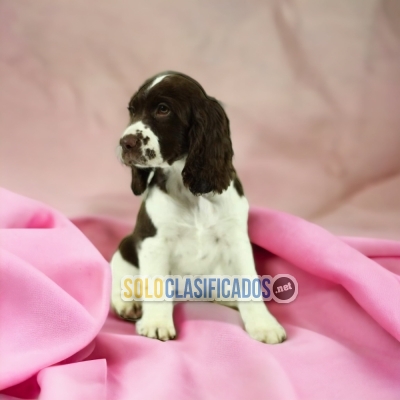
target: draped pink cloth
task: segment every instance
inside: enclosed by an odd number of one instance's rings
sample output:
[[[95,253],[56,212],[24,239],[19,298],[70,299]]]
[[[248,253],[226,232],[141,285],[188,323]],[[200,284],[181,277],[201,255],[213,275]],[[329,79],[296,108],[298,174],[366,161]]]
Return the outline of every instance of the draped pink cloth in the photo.
[[[267,303],[287,331],[289,340],[279,345],[266,345],[252,340],[244,330],[237,311],[212,303],[186,303],[177,305],[174,314],[179,339],[165,343],[136,335],[134,325],[108,314],[109,304],[110,274],[108,264],[85,236],[66,218],[47,206],[3,189],[0,195],[1,206],[0,321],[0,399],[22,398],[47,400],[98,399],[253,399],[260,398],[283,399],[398,399],[400,394],[400,280],[400,243],[386,240],[336,237],[322,228],[292,215],[260,208],[252,208],[249,227],[259,274],[292,274],[299,283],[299,294],[294,302],[287,304]],[[114,244],[100,248],[106,256],[128,228],[117,220],[75,221],[94,242]]]
[[[41,399],[82,398],[67,396],[66,389],[70,395],[75,391],[69,386],[73,380],[73,387],[78,387],[83,379],[82,394],[87,393],[90,386],[98,386],[98,380],[103,378],[103,385],[99,391],[100,397],[86,397],[102,399],[107,366],[104,360],[81,362],[93,349],[93,340],[100,330],[108,313],[110,286],[110,272],[108,264],[77,227],[61,214],[33,200],[2,190],[0,196],[1,255],[0,260],[0,388],[4,389],[28,381],[15,391],[24,397],[35,395],[38,383],[42,389]],[[38,373],[37,381],[28,379]]]

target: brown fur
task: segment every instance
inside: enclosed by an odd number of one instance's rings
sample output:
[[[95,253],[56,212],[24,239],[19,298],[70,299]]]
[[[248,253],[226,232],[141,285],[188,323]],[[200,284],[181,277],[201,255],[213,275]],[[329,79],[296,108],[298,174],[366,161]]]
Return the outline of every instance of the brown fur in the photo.
[[[222,107],[217,100],[207,95],[202,87],[193,79],[181,73],[168,71],[147,80],[132,97],[129,104],[130,116],[130,124],[141,121],[152,130],[159,139],[161,154],[164,160],[170,164],[186,156],[186,163],[182,173],[183,183],[193,194],[199,195],[211,192],[222,193],[227,188],[236,175],[232,164],[233,152],[228,119]],[[132,189],[135,195],[143,193],[147,184],[145,177],[147,173],[140,171],[131,176],[139,179],[139,184],[132,183]],[[172,110],[168,116],[158,116],[153,112],[159,103],[164,103]],[[156,77],[165,74],[170,74],[150,90],[147,90]],[[148,159],[154,158],[154,154],[148,151]]]
[[[147,186],[147,182],[151,169],[149,168],[139,168],[132,166],[131,169],[131,186],[132,192],[136,195],[140,195],[145,191]]]
[[[155,227],[147,213],[145,206],[145,201],[141,205],[137,218],[135,228],[132,234],[125,237],[120,243],[119,248],[121,255],[124,259],[139,268],[139,260],[137,254],[137,246],[146,238],[155,236],[157,231]]]
[[[236,190],[239,196],[244,196],[244,192],[242,184],[240,180],[237,175],[236,175],[234,179],[234,187]]]

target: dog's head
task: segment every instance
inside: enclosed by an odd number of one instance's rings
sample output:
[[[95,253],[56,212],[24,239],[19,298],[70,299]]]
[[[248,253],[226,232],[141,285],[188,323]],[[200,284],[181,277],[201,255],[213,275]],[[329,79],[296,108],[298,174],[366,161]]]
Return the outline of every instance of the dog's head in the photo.
[[[141,194],[146,188],[148,176],[152,168],[163,168],[168,167],[178,160],[185,159],[185,164],[182,174],[184,184],[195,195],[203,194],[211,192],[220,193],[228,187],[234,174],[232,163],[233,152],[230,136],[229,121],[223,109],[217,100],[208,96],[198,82],[183,74],[175,72],[165,72],[147,80],[132,97],[129,103],[130,122],[120,140],[121,161],[132,168],[133,180],[132,188],[135,194]]]

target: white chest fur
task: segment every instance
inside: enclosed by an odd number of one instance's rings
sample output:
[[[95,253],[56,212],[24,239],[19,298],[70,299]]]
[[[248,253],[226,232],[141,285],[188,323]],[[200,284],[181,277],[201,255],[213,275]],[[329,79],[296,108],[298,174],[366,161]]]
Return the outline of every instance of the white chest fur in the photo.
[[[248,202],[244,196],[239,196],[232,182],[229,188],[220,195],[212,195],[194,196],[183,186],[180,176],[183,165],[178,164],[168,171],[167,193],[156,187],[152,187],[146,194],[146,210],[157,230],[156,236],[152,242],[156,241],[164,244],[168,249],[169,273],[180,275],[193,274],[229,274],[233,255],[232,246],[236,246],[239,237],[247,234]]]

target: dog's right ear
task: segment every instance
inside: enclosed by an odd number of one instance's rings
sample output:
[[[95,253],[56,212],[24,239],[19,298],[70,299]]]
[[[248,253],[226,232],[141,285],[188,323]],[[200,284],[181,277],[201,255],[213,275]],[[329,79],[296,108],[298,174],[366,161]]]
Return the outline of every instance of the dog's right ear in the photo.
[[[137,196],[142,194],[146,189],[148,184],[148,180],[150,173],[153,170],[150,168],[139,168],[132,166],[131,169],[131,174],[132,178],[131,185],[132,192]]]

